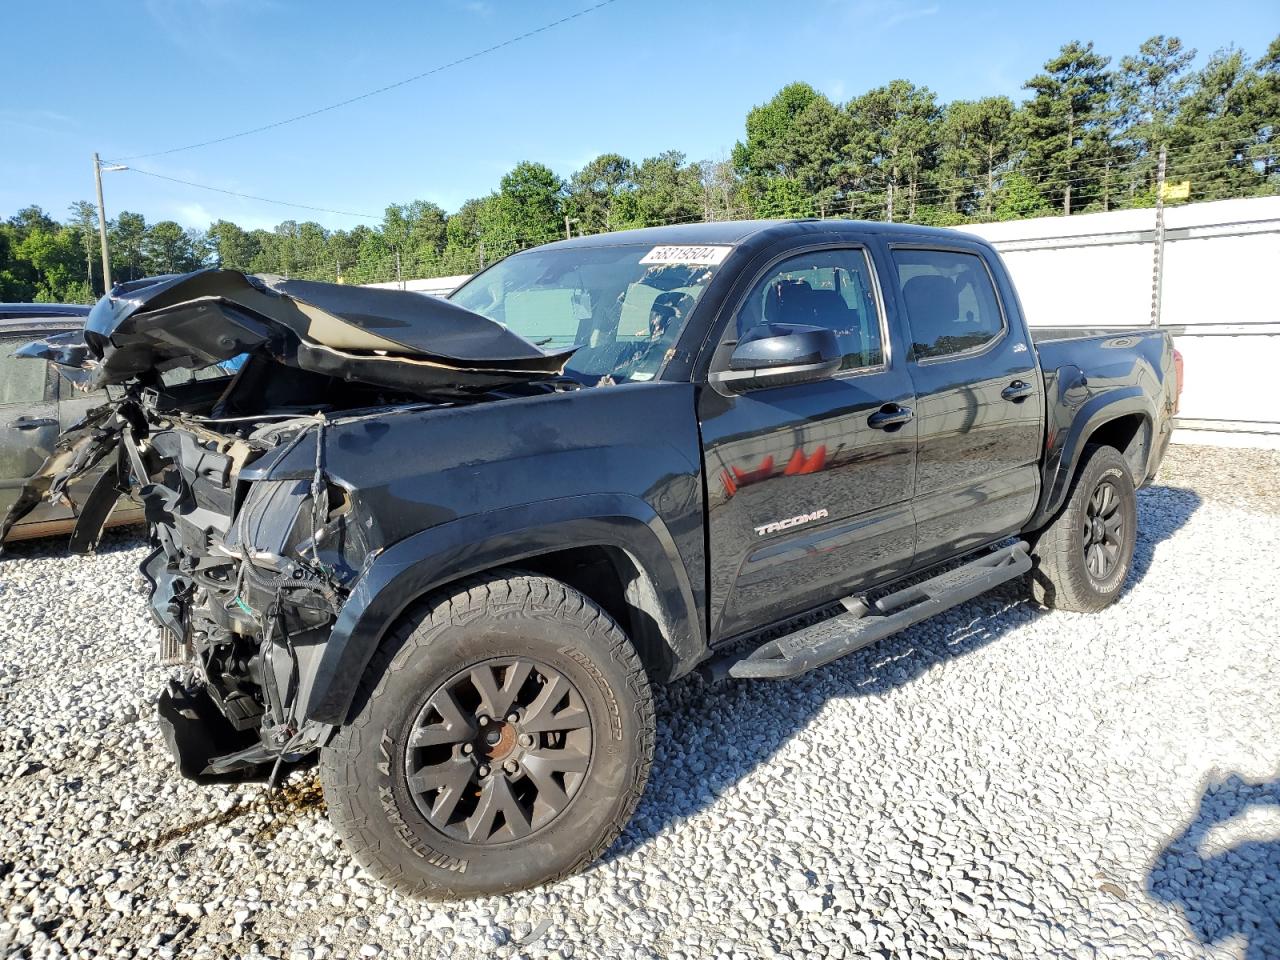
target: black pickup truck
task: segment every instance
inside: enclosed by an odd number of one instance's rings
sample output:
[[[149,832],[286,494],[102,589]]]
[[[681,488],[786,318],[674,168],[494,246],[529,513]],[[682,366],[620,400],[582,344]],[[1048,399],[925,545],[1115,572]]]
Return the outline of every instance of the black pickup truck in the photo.
[[[266,776],[317,751],[331,820],[357,860],[376,877],[408,893],[449,898],[508,890],[566,875],[602,852],[621,830],[643,792],[655,742],[651,688],[701,668],[713,677],[786,679],[812,669],[1025,573],[1036,600],[1051,607],[1097,612],[1120,595],[1136,540],[1135,488],[1152,480],[1169,439],[1182,370],[1164,332],[1029,331],[1005,267],[988,243],[962,233],[911,226],[813,220],[698,224],[577,238],[515,254],[474,277],[449,299],[211,270],[120,285],[94,307],[83,330],[29,345],[21,352],[56,362],[87,390],[110,386],[112,397],[64,435],[5,523],[44,498],[79,498],[73,549],[90,551],[121,494],[142,501],[153,549],[143,563],[165,662],[178,668],[158,703],[163,728],[183,773],[200,780]],[[232,361],[239,371],[169,386],[165,372]],[[71,482],[105,460],[110,465],[82,498]]]

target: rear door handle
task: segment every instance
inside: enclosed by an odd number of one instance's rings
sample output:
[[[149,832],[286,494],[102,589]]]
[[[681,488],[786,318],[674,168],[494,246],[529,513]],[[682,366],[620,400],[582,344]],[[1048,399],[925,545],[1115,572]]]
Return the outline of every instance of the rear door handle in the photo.
[[[914,413],[910,408],[895,404],[886,404],[877,411],[869,416],[867,422],[870,427],[877,429],[891,430],[901,426],[913,419]]]
[[[1003,389],[1001,393],[1002,398],[1012,401],[1021,401],[1034,393],[1034,385],[1020,380],[1015,380]]]
[[[50,426],[58,426],[58,420],[54,418],[35,418],[23,416],[13,422],[13,426],[19,430],[30,430]]]

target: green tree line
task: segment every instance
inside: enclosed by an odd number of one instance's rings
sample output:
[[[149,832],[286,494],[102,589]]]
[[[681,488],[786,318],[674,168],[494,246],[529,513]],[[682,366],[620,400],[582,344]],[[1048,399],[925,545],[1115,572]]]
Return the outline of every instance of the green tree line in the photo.
[[[899,79],[838,104],[805,82],[792,83],[746,114],[745,136],[725,159],[693,162],[674,149],[636,162],[615,153],[599,156],[565,179],[542,163],[522,162],[502,178],[495,193],[467,201],[452,215],[427,200],[389,205],[380,224],[331,231],[313,222],[284,221],[272,229],[247,230],[222,219],[199,231],[125,211],[108,223],[114,281],[209,266],[353,283],[467,273],[521,248],[561,237],[651,225],[746,217],[854,217],[946,225],[1154,205],[1159,157],[1164,147],[1168,182],[1189,182],[1188,201],[1280,193],[1280,36],[1255,60],[1236,48],[1217,51],[1196,69],[1196,53],[1176,37],[1154,36],[1117,62],[1076,40],[1065,45],[1026,83],[1020,104],[1003,95],[942,103],[930,89]],[[0,224],[0,300],[89,301],[102,290],[95,207],[75,202],[63,223],[30,206]]]

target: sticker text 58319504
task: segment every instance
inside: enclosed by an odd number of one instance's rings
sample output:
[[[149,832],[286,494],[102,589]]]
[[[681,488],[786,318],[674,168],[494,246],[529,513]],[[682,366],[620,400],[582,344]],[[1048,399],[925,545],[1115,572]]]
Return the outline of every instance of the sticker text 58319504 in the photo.
[[[732,248],[728,246],[714,245],[663,245],[654,247],[640,260],[640,264],[679,264],[702,265],[718,265],[723,262]]]

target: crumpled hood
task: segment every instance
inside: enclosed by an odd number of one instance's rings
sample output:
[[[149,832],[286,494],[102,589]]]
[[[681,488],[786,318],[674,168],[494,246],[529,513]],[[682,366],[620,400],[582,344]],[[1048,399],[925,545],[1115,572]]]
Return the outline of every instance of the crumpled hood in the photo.
[[[19,355],[43,358],[70,369],[71,378],[90,390],[173,368],[205,366],[264,348],[282,362],[316,373],[429,395],[468,393],[559,375],[574,349],[549,354],[497,323],[449,302],[413,292],[358,287],[210,269],[119,284],[92,308],[83,331],[56,335],[21,348]]]

